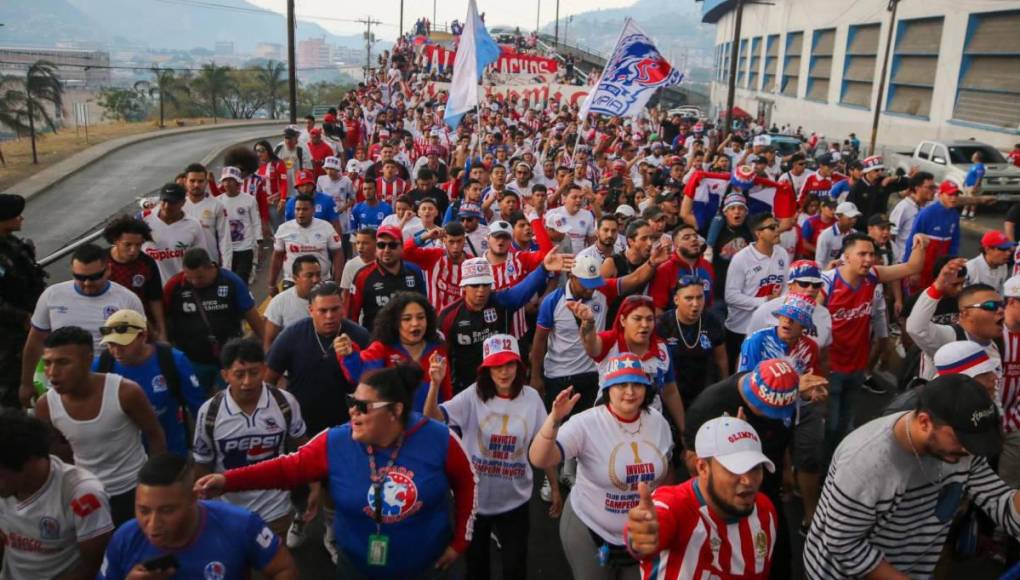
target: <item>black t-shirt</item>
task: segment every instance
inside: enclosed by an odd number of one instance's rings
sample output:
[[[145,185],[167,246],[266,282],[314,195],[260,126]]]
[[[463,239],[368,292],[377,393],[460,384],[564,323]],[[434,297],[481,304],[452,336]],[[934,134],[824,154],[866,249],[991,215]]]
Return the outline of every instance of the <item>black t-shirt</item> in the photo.
[[[308,433],[313,435],[326,428],[344,423],[349,419],[343,396],[353,392],[355,386],[349,383],[341,369],[332,346],[334,336],[316,335],[312,319],[307,318],[285,328],[273,343],[267,356],[267,366],[280,374],[287,373],[288,389],[300,403],[302,415],[308,426]],[[367,348],[370,342],[369,331],[345,318],[337,335],[346,333],[361,349]]]
[[[732,228],[727,224],[723,225],[713,247],[713,256],[712,263],[716,278],[714,290],[715,299],[724,300],[726,277],[729,264],[733,256],[739,251],[753,242],[753,236],[746,222],[737,228]]]
[[[662,313],[657,322],[656,333],[667,343],[674,368],[683,371],[676,373],[676,382],[685,407],[687,409],[706,386],[718,380],[718,370],[714,362],[713,348],[725,343],[725,334],[723,325],[715,315],[707,311],[702,314],[700,324],[684,325],[677,320],[675,308]]]
[[[429,190],[423,190],[416,188],[411,190],[406,194],[416,206],[419,201],[426,198],[434,198],[438,206],[439,214],[437,217],[437,222],[441,222],[449,204],[448,196],[444,190],[434,187]]]
[[[956,323],[959,316],[958,303],[957,298],[953,297],[944,296],[939,301],[936,307],[935,313],[930,321],[935,324],[948,325]],[[905,298],[901,317],[908,318],[920,295],[919,293]]]
[[[439,329],[446,338],[451,367],[454,393],[458,393],[474,383],[477,377],[477,370],[483,359],[482,344],[492,334],[512,334],[511,322],[514,311],[509,311],[490,296],[489,301],[481,311],[472,311],[466,305],[463,299],[459,299],[442,310],[439,316]]]

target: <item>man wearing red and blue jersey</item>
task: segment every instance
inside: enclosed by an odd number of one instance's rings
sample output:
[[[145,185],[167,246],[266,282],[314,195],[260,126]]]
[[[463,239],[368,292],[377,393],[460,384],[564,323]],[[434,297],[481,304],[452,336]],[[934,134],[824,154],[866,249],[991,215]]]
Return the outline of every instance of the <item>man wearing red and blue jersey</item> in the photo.
[[[686,223],[680,223],[674,234],[674,243],[675,251],[669,260],[657,267],[655,275],[649,289],[649,294],[653,300],[658,315],[667,310],[671,305],[678,281],[683,276],[695,276],[703,281],[706,307],[711,306],[715,282],[715,274],[712,264],[702,257],[701,241],[694,227]]]
[[[930,239],[923,260],[923,266],[916,284],[912,283],[910,289],[912,294],[917,293],[928,287],[935,280],[934,263],[940,256],[957,254],[960,243],[960,213],[956,210],[960,192],[959,187],[953,182],[947,180],[940,183],[937,203],[931,203],[921,209],[914,221],[913,227],[907,242],[903,258],[904,262],[909,261],[912,254],[912,239],[918,234],[926,234]]]
[[[466,231],[460,222],[454,221],[446,224],[444,228],[418,232],[404,243],[404,258],[418,265],[425,274],[427,285],[427,295],[430,303],[438,312],[461,297],[460,287],[461,265],[467,257],[464,251]],[[441,240],[445,248],[426,246],[435,240]]]

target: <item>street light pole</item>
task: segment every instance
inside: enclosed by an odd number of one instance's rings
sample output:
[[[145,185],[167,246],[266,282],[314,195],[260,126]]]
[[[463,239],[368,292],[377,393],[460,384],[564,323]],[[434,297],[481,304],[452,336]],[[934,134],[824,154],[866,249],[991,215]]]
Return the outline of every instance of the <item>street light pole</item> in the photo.
[[[540,18],[541,0],[537,0],[536,17],[536,26],[535,28],[536,36],[538,32],[540,27]]]
[[[296,56],[295,41],[296,27],[295,4],[295,0],[287,0],[288,56],[288,73],[289,91],[290,123],[295,125],[297,121],[297,90],[296,67]]]
[[[558,34],[559,28],[559,0],[556,0],[555,18],[554,31],[554,46],[559,46],[559,38]]]
[[[404,3],[404,0],[400,0],[399,31],[399,36],[402,37],[404,29],[403,28]]]
[[[870,156],[875,154],[883,94],[885,92],[886,78],[896,17],[897,8],[899,0],[889,0],[889,4],[887,9],[891,12],[887,36],[885,51],[879,86],[874,105],[874,111],[871,135],[868,155]]]
[[[740,37],[741,32],[744,3],[745,0],[737,0],[735,19],[736,17],[731,46],[728,79],[727,103],[725,113],[726,117],[726,121],[724,125],[722,138],[724,139],[731,133],[733,124],[733,116],[732,112],[734,107],[737,63]]]

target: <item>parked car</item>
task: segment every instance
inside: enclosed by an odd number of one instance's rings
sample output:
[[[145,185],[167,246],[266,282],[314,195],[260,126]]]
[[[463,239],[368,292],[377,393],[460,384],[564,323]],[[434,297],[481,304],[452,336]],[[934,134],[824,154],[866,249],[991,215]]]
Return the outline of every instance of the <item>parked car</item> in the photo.
[[[1020,169],[1011,165],[998,150],[990,145],[973,140],[943,142],[937,141],[922,141],[911,151],[897,152],[889,155],[889,168],[901,168],[907,172],[915,165],[920,170],[933,174],[937,182],[949,180],[962,187],[964,179],[972,164],[971,159],[975,152],[982,151],[985,160],[986,170],[982,186],[982,194],[996,195],[1000,201],[1020,201]]]
[[[795,137],[783,135],[770,135],[770,144],[775,150],[778,157],[787,157],[795,153],[803,151],[802,141]]]
[[[699,120],[704,118],[703,112],[697,106],[681,106],[668,110],[667,114],[670,117],[680,114],[681,118]]]

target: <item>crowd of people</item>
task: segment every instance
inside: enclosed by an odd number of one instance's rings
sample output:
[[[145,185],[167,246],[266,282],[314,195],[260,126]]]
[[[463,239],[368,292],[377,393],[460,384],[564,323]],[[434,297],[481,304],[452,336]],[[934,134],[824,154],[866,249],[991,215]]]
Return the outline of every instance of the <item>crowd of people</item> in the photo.
[[[1015,232],[985,232],[979,256],[959,256],[961,209],[984,203],[979,176],[965,188],[923,172],[889,173],[880,156],[859,157],[859,144],[805,142],[800,151],[781,156],[762,124],[723,136],[710,123],[650,111],[639,119],[578,118],[577,105],[489,100],[453,130],[443,123],[445,96],[421,93],[410,42],[400,42],[390,63],[325,115],[285,129],[282,140],[229,150],[218,176],[199,163],[188,165],[137,215],[115,216],[104,229],[105,245],[81,244],[70,257],[71,280],[47,285],[29,243],[19,238],[25,199],[0,194],[0,387],[0,532],[4,578],[191,578],[298,577],[291,550],[306,542],[308,523],[321,515],[338,578],[488,578],[494,566],[508,579],[527,577],[531,504],[545,502],[574,578],[791,578],[800,567],[808,578],[929,578],[969,542],[1012,564],[1020,521],[1020,276],[1010,276]],[[886,381],[897,348],[908,362],[894,385]],[[252,290],[265,279],[268,305],[260,309]],[[877,419],[860,419],[876,400],[885,408]],[[792,539],[803,535],[803,567]]]

